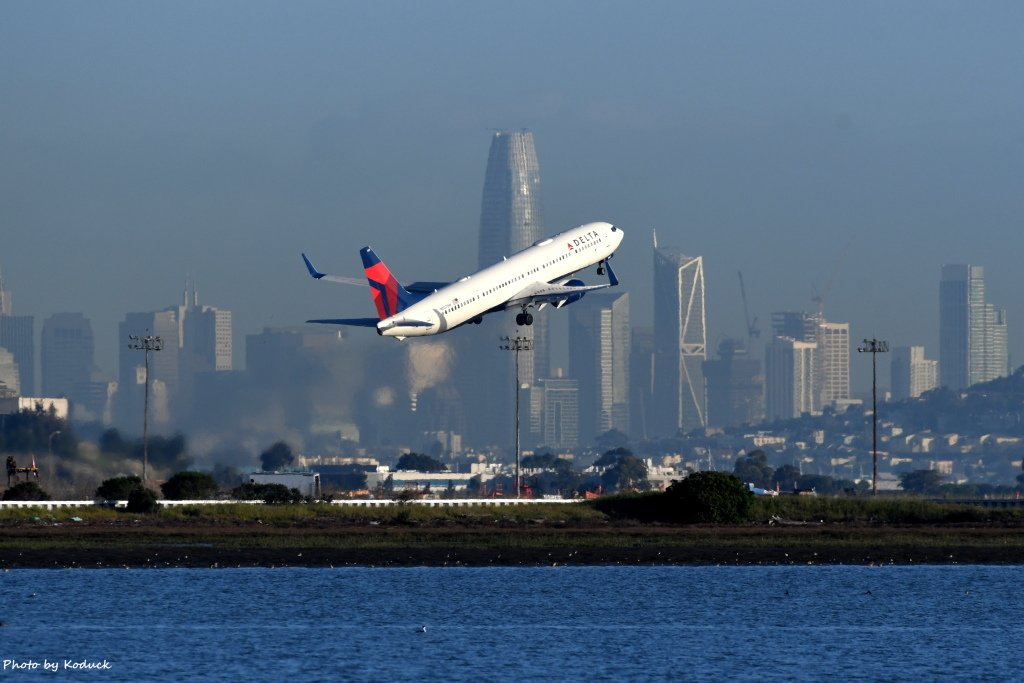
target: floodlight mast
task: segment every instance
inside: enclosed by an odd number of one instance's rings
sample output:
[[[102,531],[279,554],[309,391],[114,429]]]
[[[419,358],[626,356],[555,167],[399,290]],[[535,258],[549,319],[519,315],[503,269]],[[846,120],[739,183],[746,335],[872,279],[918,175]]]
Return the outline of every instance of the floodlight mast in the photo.
[[[149,355],[151,351],[159,351],[163,349],[163,339],[158,336],[152,336],[148,335],[129,335],[129,349],[144,350],[145,360],[144,405],[143,426],[143,486],[148,480],[148,407],[149,385]]]
[[[517,499],[521,497],[520,442],[520,389],[521,385],[519,377],[519,352],[532,350],[532,339],[527,337],[510,337],[506,336],[499,338],[504,344],[498,347],[502,350],[515,352],[515,489],[515,495]]]
[[[877,375],[877,365],[876,361],[878,353],[888,352],[888,341],[873,339],[864,339],[862,345],[857,350],[862,353],[871,353],[872,357],[872,421],[873,425],[872,446],[873,465],[872,474],[872,494],[877,495]]]

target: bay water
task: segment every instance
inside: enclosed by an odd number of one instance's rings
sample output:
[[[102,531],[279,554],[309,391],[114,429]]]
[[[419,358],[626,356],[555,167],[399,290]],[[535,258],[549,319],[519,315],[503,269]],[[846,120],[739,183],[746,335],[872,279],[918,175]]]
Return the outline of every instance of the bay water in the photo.
[[[138,681],[504,681],[509,680],[666,681],[861,680],[1011,680],[1021,678],[1024,601],[1022,566],[805,566],[701,567],[675,566],[316,568],[10,570],[0,574],[0,680]]]

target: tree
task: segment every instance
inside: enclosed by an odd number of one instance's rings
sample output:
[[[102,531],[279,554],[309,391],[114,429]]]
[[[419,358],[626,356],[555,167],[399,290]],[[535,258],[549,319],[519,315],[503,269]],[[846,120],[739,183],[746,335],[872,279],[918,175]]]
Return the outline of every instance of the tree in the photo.
[[[284,441],[279,441],[260,454],[260,460],[264,471],[270,472],[279,470],[291,465],[294,461],[295,457],[290,447]]]
[[[126,508],[127,512],[140,513],[151,513],[157,511],[159,508],[156,495],[153,491],[147,488],[140,487],[131,491],[128,496]]]
[[[410,452],[401,456],[396,465],[396,470],[403,471],[414,471],[428,473],[447,472],[447,467],[439,461],[427,455]]]
[[[597,436],[596,442],[598,451],[603,452],[619,448],[627,448],[629,440],[627,435],[616,429],[611,429]]]
[[[753,496],[739,479],[732,474],[705,471],[692,474],[685,479],[674,483],[667,489],[664,495],[669,507],[669,515],[677,521],[689,523],[710,523],[727,524],[744,522],[749,519]]]
[[[143,487],[142,481],[140,477],[132,475],[112,478],[103,481],[96,491],[95,496],[104,500],[123,500],[127,499],[130,492],[135,489]]]
[[[905,491],[915,493],[922,495],[936,495],[942,482],[942,475],[935,470],[922,469],[901,473],[900,476],[900,487]]]
[[[217,483],[211,475],[203,472],[186,471],[175,474],[160,487],[164,497],[171,500],[200,500],[214,498],[219,492],[219,488]]]
[[[647,477],[647,467],[644,461],[632,455],[622,455],[614,465],[606,470],[601,476],[602,484],[608,489],[626,490],[647,488],[648,484]]]
[[[792,491],[796,489],[800,481],[801,475],[800,470],[793,465],[785,464],[776,469],[772,476],[771,483],[772,487],[777,487],[783,491]]]
[[[751,483],[760,488],[765,488],[769,486],[774,472],[773,468],[768,464],[766,455],[763,450],[757,449],[737,459],[734,468],[734,474],[743,482]]]
[[[46,501],[51,499],[49,494],[45,491],[35,481],[27,481],[16,484],[5,491],[3,496],[3,500],[8,501]]]
[[[273,483],[262,484],[258,483],[245,483],[231,491],[232,498],[238,500],[261,500],[267,505],[297,503],[303,502],[304,498],[298,490],[294,488],[290,489],[283,484]]]
[[[609,467],[613,465],[625,456],[632,456],[633,454],[630,449],[623,447],[617,447],[603,453],[594,463],[594,467]]]

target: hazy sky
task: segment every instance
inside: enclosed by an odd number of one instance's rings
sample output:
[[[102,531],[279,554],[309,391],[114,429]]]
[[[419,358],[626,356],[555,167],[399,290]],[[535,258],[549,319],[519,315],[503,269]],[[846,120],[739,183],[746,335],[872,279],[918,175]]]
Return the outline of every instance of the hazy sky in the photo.
[[[0,266],[18,312],[42,319],[57,311],[82,311],[93,321],[101,367],[115,369],[117,324],[128,311],[155,310],[177,303],[187,272],[199,280],[201,301],[235,311],[236,361],[243,362],[244,334],[317,317],[372,315],[367,291],[309,280],[298,254],[306,250],[322,270],[359,276],[358,248],[370,243],[402,280],[449,279],[474,269],[481,191],[491,129],[527,127],[536,133],[548,233],[597,219],[616,222],[628,232],[615,264],[631,294],[635,323],[651,321],[650,233],[705,260],[710,347],[744,329],[736,270],[743,269],[751,305],[767,330],[770,311],[812,309],[815,290],[826,293],[826,317],[851,323],[853,337],[878,336],[896,345],[924,344],[936,359],[939,265],[962,261],[986,266],[988,300],[1008,309],[1012,358],[1024,361],[1023,232],[1024,200],[1024,4],[1017,2],[319,2],[246,2],[4,2],[0,15]],[[867,360],[854,357],[853,375],[865,375]]]

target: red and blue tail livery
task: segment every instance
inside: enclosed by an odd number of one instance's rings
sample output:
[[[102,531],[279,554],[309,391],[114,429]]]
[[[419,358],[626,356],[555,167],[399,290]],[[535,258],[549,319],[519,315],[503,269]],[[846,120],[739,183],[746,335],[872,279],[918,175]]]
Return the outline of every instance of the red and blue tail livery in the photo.
[[[360,252],[365,274],[370,286],[370,294],[378,313],[379,320],[385,320],[412,305],[418,300],[400,284],[387,267],[377,256],[370,247],[364,247]]]
[[[320,319],[307,322],[374,327],[379,335],[399,339],[440,334],[465,324],[480,324],[485,315],[517,309],[516,324],[529,326],[534,322],[529,309],[541,310],[548,305],[557,308],[579,300],[589,291],[619,285],[609,262],[623,238],[623,230],[609,223],[597,222],[580,226],[543,240],[495,264],[452,282],[414,282],[403,287],[369,246],[359,250],[365,275],[377,314],[377,318]],[[608,284],[587,285],[574,277],[577,272],[597,264],[597,275],[608,275]],[[354,278],[327,275],[316,270],[307,257],[302,256],[311,277],[349,284],[362,283]]]

